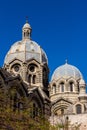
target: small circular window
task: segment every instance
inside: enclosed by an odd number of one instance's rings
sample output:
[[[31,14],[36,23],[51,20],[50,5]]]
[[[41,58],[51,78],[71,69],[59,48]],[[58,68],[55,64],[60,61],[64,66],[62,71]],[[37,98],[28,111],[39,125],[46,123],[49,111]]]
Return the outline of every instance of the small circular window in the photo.
[[[33,65],[29,67],[29,70],[32,72],[36,71],[35,70],[35,65],[34,67]]]
[[[20,68],[19,65],[15,65],[14,68],[15,72],[18,72]]]

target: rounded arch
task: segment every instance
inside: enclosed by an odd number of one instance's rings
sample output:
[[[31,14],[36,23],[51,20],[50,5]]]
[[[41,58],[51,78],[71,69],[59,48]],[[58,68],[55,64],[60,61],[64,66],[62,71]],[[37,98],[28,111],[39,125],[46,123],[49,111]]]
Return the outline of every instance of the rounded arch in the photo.
[[[32,117],[35,117],[39,115],[43,114],[43,110],[44,112],[43,108],[43,104],[41,100],[37,97],[37,94],[36,96],[33,92],[28,95],[29,103],[29,107],[33,108],[31,109]]]
[[[11,71],[15,73],[20,73],[21,69],[21,64],[20,63],[16,63],[11,66]]]
[[[30,64],[29,62],[27,69],[28,69],[28,73],[27,78],[29,83],[32,84],[36,84],[37,83],[38,75],[37,73],[38,69],[38,65],[35,63],[31,62]]]
[[[66,104],[67,105],[63,104],[60,104],[62,105],[57,105],[53,106],[52,111],[53,114],[56,115],[63,115],[67,113],[67,111],[68,105]]]
[[[35,73],[37,71],[38,67],[38,65],[37,64],[32,62],[33,63],[29,63],[28,66],[28,71],[31,73]]]
[[[67,84],[68,88],[67,88],[69,92],[75,92],[76,90],[77,85],[77,81],[73,78],[69,78],[71,79],[68,79]]]
[[[36,75],[33,75],[33,82],[32,80],[33,84],[36,84]]]
[[[58,92],[60,93],[65,91],[66,89],[66,85],[65,87],[66,81],[64,78],[60,78],[60,79],[56,81],[57,85]]]
[[[14,111],[18,110],[19,111],[23,109],[21,108],[23,108],[25,103],[24,100],[25,98],[26,100],[26,94],[23,90],[21,86],[10,86],[7,91],[7,94],[8,98],[7,96],[10,108]]]
[[[22,61],[16,58],[14,58],[11,62],[10,60],[9,66],[9,70],[13,69],[11,68],[16,64],[20,64],[18,65],[22,66]]]
[[[66,81],[64,78],[59,78],[61,79],[57,80],[57,84],[61,84],[59,83],[64,82],[65,85]]]
[[[75,85],[77,82],[74,78],[70,78],[66,81],[69,82],[73,82]]]
[[[62,80],[59,84],[59,90],[60,92],[64,92],[65,90],[65,82],[63,81]]]
[[[76,104],[75,108],[76,106],[76,114],[81,114],[82,112],[82,105],[80,104]]]
[[[72,92],[74,91],[74,86],[75,86],[73,81],[70,81],[69,84],[69,91]]]
[[[32,65],[37,66],[35,67],[40,68],[40,65],[36,60],[32,59],[28,61],[27,66],[29,70],[29,66]]]
[[[56,94],[56,83],[53,83],[52,86],[52,90],[53,94]]]

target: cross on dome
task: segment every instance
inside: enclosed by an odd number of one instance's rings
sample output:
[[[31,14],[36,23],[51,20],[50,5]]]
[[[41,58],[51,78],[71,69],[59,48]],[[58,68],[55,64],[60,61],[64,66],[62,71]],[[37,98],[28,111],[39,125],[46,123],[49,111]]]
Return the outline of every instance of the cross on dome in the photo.
[[[28,16],[26,16],[26,23],[28,23]]]

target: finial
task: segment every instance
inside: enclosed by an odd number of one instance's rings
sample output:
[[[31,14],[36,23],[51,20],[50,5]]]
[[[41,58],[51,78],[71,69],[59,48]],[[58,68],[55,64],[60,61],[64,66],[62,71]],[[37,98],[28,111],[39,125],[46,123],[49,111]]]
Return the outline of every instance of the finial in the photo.
[[[65,61],[67,65],[68,61],[68,60],[66,59]]]
[[[28,23],[28,16],[26,16],[26,23]]]

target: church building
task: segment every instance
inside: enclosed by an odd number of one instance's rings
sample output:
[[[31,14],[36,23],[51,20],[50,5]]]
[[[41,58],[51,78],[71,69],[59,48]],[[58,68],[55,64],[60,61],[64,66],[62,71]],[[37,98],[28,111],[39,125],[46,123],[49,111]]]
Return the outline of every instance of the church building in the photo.
[[[1,70],[0,75],[2,72],[3,76],[1,74],[1,78],[5,77],[3,80],[4,80],[4,84],[10,88],[16,87],[17,93],[17,94],[20,98],[22,94],[26,97],[31,101],[32,101],[33,107],[40,110],[43,114],[43,115],[48,116],[50,115],[50,103],[48,87],[48,80],[49,74],[48,61],[47,57],[44,51],[40,46],[39,44],[32,40],[31,39],[31,31],[32,31],[31,27],[28,22],[26,22],[23,27],[22,30],[22,40],[20,41],[15,42],[11,47],[7,54],[6,55],[4,62],[4,66]],[[20,108],[20,105],[19,106]],[[36,113],[37,115],[37,112]]]
[[[49,73],[48,60],[47,56],[45,52],[38,43],[32,40],[31,35],[32,29],[29,23],[27,22],[23,25],[22,32],[22,40],[15,42],[11,47],[7,53],[5,57],[4,64],[3,68],[0,68],[0,85],[3,84],[3,86],[10,88],[16,87],[18,97],[19,96],[23,95],[26,97],[30,100],[32,101],[34,107],[41,109],[42,112],[45,116],[50,117],[51,123],[56,123],[61,115],[63,115],[68,116],[70,121],[73,123],[77,122],[80,123],[84,122],[87,119],[85,118],[87,114],[87,103],[86,84],[82,74],[78,68],[74,66],[67,63],[67,60],[65,64],[58,67],[57,68],[54,72],[51,78],[51,81],[49,81]],[[19,103],[19,109],[21,105]]]

